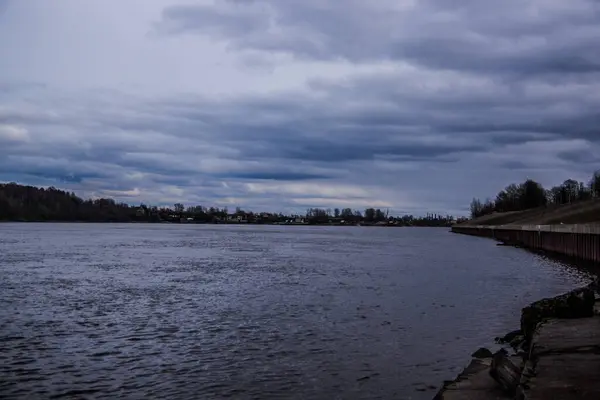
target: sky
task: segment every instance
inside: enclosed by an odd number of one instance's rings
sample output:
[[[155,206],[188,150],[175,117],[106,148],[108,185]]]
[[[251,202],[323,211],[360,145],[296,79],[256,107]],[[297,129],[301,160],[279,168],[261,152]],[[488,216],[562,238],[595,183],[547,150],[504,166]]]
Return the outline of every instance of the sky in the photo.
[[[466,216],[472,197],[492,197],[506,185],[532,178],[549,187],[570,178],[587,181],[600,165],[600,0],[585,0],[255,0],[0,0],[0,181],[64,188],[85,197],[110,197],[129,203],[202,205],[296,213],[310,207],[389,208],[391,214],[447,213]]]

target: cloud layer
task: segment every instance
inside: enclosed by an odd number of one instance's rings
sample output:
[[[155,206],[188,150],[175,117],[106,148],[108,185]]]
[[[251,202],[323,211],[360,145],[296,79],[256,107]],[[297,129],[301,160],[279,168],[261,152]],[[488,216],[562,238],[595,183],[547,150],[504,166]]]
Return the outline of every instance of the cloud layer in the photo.
[[[27,7],[16,1],[5,4],[0,19],[0,79],[0,180],[67,187],[83,195],[110,196],[130,202],[172,203],[176,201],[290,211],[314,207],[389,207],[394,213],[465,212],[472,196],[488,197],[507,184],[530,176],[549,186],[569,177],[584,180],[600,165],[600,3],[592,0],[556,1],[552,0],[506,1],[443,0],[366,2],[355,0],[231,0],[188,2],[157,0],[145,1],[143,12],[134,13],[139,2],[98,2],[89,7],[67,0],[50,9],[40,0]]]

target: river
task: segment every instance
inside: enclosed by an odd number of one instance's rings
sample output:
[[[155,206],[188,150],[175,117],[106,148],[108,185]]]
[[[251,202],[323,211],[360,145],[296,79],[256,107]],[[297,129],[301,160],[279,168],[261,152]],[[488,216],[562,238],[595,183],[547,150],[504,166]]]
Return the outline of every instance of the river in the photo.
[[[494,338],[518,327],[520,309],[532,301],[569,290],[588,280],[583,271],[515,248],[497,246],[490,240],[453,234],[439,228],[405,228],[114,224],[6,224],[0,224],[0,397],[20,399],[55,398],[284,399],[431,399],[444,379],[452,379],[470,361],[470,353],[480,346],[491,346]]]

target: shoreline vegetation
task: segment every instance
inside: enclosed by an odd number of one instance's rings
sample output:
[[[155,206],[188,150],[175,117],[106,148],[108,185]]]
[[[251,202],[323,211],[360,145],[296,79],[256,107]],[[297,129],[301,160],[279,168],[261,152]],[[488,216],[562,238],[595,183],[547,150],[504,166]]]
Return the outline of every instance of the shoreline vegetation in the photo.
[[[539,225],[543,226],[562,225],[591,225],[600,223],[600,197],[587,200],[577,201],[568,204],[560,205],[549,205],[532,209],[521,211],[493,213],[469,220],[462,223],[455,227],[498,226],[532,226]]]
[[[529,179],[519,185],[511,184],[497,194],[495,199],[488,198],[483,202],[475,197],[470,204],[471,219],[473,220],[499,213],[517,213],[528,210],[546,208],[550,209],[566,205],[600,198],[600,171],[596,171],[587,184],[573,179],[568,179],[559,185],[547,190],[536,181]],[[547,222],[547,224],[567,222],[558,220]]]
[[[376,226],[403,227],[407,226],[430,227],[449,227],[464,220],[447,215],[429,214],[423,217],[416,217],[411,215],[397,216],[389,216],[387,211],[373,208],[368,208],[363,211],[348,208],[336,209],[309,208],[304,215],[245,211],[238,207],[231,213],[227,208],[207,207],[196,205],[187,207],[180,203],[175,204],[171,207],[160,207],[141,204],[137,206],[117,202],[109,198],[90,199],[85,200],[72,193],[51,187],[45,188],[26,186],[15,183],[0,184],[0,222],[120,222],[161,223],[218,224],[258,224],[281,225]]]

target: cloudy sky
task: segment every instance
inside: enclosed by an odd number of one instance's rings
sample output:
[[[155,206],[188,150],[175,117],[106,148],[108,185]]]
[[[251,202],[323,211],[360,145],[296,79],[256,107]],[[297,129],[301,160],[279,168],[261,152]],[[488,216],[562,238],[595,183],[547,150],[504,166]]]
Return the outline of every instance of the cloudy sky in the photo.
[[[471,198],[492,196],[503,186],[530,177],[550,186],[570,177],[586,181],[600,165],[600,0],[589,0],[201,0],[0,0],[0,181],[67,188],[83,196],[109,196],[131,203],[169,204],[174,202],[283,211],[303,210],[309,207],[389,207],[393,213],[447,212],[466,215]]]

